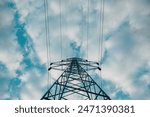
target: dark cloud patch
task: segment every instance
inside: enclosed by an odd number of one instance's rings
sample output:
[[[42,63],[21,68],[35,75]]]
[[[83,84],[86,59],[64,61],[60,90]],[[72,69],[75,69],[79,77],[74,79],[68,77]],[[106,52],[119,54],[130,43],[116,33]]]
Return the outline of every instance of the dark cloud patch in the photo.
[[[14,78],[10,80],[9,85],[10,98],[13,99],[20,99],[20,95],[21,85],[21,80],[18,78]]]
[[[115,96],[115,99],[120,100],[129,100],[130,98],[129,94],[127,94],[122,91],[118,91]]]

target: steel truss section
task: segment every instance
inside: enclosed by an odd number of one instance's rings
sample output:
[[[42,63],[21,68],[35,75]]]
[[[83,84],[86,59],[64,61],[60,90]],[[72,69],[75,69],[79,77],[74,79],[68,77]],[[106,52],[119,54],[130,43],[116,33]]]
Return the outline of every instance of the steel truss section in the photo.
[[[83,100],[110,100],[110,98],[102,89],[92,78],[87,72],[88,70],[92,70],[97,69],[101,70],[98,63],[86,60],[84,60],[80,58],[71,58],[57,62],[51,63],[50,66],[49,70],[53,69],[58,70],[64,70],[64,71],[61,75],[53,84],[49,89],[44,95],[41,99],[42,100],[71,100],[73,99],[78,100],[76,99]]]

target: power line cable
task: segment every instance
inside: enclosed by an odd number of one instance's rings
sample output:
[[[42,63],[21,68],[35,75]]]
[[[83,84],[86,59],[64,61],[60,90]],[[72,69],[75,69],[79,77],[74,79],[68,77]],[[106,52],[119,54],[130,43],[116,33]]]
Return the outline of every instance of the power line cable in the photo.
[[[51,61],[51,56],[50,47],[51,47],[50,43],[51,45],[50,40],[50,35],[49,22],[49,5],[48,0],[46,0],[46,4],[47,12],[47,25],[48,37],[47,35],[48,39],[48,48],[49,60],[49,64]]]
[[[102,6],[101,8],[102,4],[101,5],[102,1],[103,0],[98,0],[100,1],[99,4],[99,25],[98,30],[99,34],[98,39],[98,56],[97,61],[99,61],[99,57],[101,56],[100,51],[101,53],[101,45],[100,47],[101,39],[101,18],[102,10]]]
[[[81,47],[83,45],[84,35],[84,13],[83,9],[84,11],[83,6],[81,6],[82,13],[81,16],[82,14],[81,18],[82,16],[82,20],[81,23],[82,21],[81,27],[82,25],[81,34]],[[81,1],[81,3],[82,3],[82,2]]]
[[[48,15],[47,11],[48,13],[47,9],[48,11],[47,6],[47,0],[44,0],[44,5],[45,19],[45,23],[46,37],[46,49],[47,53],[46,51],[47,55],[46,54],[47,58],[47,70],[49,66],[49,50],[48,37],[49,37],[48,34],[49,36],[48,31]],[[47,88],[49,88],[49,73],[48,71],[47,78],[48,76],[47,81],[48,79],[47,84]]]
[[[104,24],[104,0],[100,0],[102,1],[101,5],[102,4],[101,8],[102,6],[101,10],[102,8],[101,19],[101,53],[100,51],[101,55],[101,59],[102,61],[103,53],[103,44],[104,38],[103,34]]]
[[[101,49],[101,53],[100,51],[101,55],[100,62],[102,61],[103,55],[103,51],[104,45],[103,47],[104,39],[104,35],[103,37],[104,33],[103,35],[104,31],[103,32],[104,28],[104,8],[105,4],[104,6],[104,0],[101,0],[101,13],[102,11],[101,16],[101,47],[100,45]],[[103,85],[103,79],[101,82],[101,88]],[[102,71],[100,71],[101,79],[102,77]],[[102,69],[102,65],[100,64],[101,69]]]
[[[59,26],[60,30],[60,42],[61,46],[60,44],[61,48],[61,61],[62,59],[62,5],[61,0],[59,0],[59,4],[60,16],[60,28]]]
[[[49,57],[48,55],[49,59],[49,66],[51,62],[51,42],[50,35],[49,22],[49,4],[48,0],[46,0],[47,8],[47,22],[48,36],[48,53]],[[49,84],[51,84],[51,71],[47,73],[49,73]]]
[[[89,9],[90,5],[89,0],[87,0],[87,61],[88,59],[88,54],[89,46],[88,48],[89,35]]]

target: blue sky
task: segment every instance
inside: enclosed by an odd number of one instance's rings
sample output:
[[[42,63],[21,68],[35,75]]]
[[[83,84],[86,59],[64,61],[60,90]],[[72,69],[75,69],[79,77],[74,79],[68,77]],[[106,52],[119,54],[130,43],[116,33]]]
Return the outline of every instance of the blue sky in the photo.
[[[150,48],[150,32],[149,34],[150,26],[150,0],[105,0],[104,29],[104,45],[102,62],[102,87],[109,96],[113,99],[150,99],[150,56],[149,52]],[[47,61],[44,16],[44,4],[43,0],[0,0],[0,99],[40,99],[47,89],[48,85],[47,74]],[[62,50],[63,54],[62,58],[77,56],[79,57],[86,58],[87,51],[86,50],[86,32],[87,24],[86,26],[87,18],[86,16],[87,12],[87,0],[62,0],[62,30],[63,48]],[[60,46],[59,19],[60,15],[59,4],[59,0],[49,0],[49,21],[51,45],[51,61],[57,61],[61,59],[60,54]],[[90,0],[89,19],[89,44],[88,59],[95,61],[100,60],[98,53],[99,22],[99,6],[100,0]],[[96,81],[101,85],[99,74],[96,70],[94,77]],[[53,81],[58,77],[60,73],[51,73]]]

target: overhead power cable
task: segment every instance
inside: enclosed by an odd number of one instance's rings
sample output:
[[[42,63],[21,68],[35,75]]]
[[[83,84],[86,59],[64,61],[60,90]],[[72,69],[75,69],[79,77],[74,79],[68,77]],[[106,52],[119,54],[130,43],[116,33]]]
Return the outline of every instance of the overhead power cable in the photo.
[[[88,59],[88,54],[89,46],[88,48],[89,35],[89,11],[90,7],[89,9],[90,5],[90,1],[88,0],[87,1],[87,61]]]
[[[63,52],[62,47],[63,49],[62,45],[63,47],[62,40],[62,5],[61,0],[59,0],[59,4],[60,16],[60,23],[59,21],[60,28],[59,26],[60,32],[60,44],[61,48],[60,46],[61,50],[60,52],[61,56],[60,54],[61,57],[61,61],[62,60],[62,56]]]
[[[47,55],[47,70],[49,67],[49,65],[51,61],[50,45],[50,41],[49,28],[49,14],[48,10],[49,12],[48,5],[48,1],[46,0],[44,0],[44,5],[45,19],[45,28],[46,32],[45,30],[46,34],[46,49],[47,53],[46,51]],[[49,88],[49,84],[51,84],[50,74],[48,71],[48,76],[47,80],[48,78],[47,84],[47,88]]]
[[[102,61],[103,55],[103,47],[104,35],[103,36],[104,30],[103,32],[104,28],[104,0],[100,0],[102,1],[101,6],[102,4],[101,9],[101,13],[102,11],[101,16],[101,47],[100,45],[101,49],[100,48],[101,52],[99,53],[101,53],[100,57],[101,57],[100,61]]]
[[[103,40],[104,41],[103,37],[104,39],[103,35],[104,25],[104,0],[100,0],[100,4],[99,7],[100,11],[99,18],[100,23],[99,24],[99,39],[98,52],[98,61],[102,62],[103,54],[103,42],[104,44]],[[102,79],[102,73],[100,69],[100,74],[99,74]],[[103,84],[103,81],[101,78],[101,88]],[[102,69],[101,62],[100,64],[100,68]],[[100,56],[100,61],[99,59]]]

